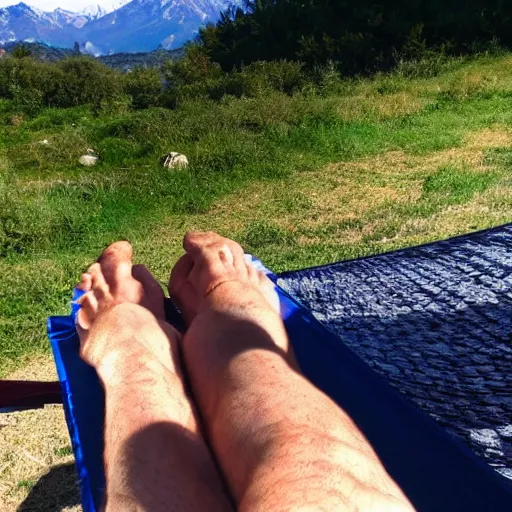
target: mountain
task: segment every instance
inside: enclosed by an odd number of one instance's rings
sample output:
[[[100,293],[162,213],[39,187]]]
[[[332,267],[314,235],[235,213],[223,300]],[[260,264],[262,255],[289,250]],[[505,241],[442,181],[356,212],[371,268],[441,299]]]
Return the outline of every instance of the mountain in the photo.
[[[224,0],[134,0],[119,9],[89,24],[85,28],[84,33],[86,40],[105,53],[118,52],[132,52],[149,51],[159,46],[165,49],[173,49],[178,47],[195,36],[198,32],[199,27],[209,21],[217,20],[221,11],[229,7],[230,3]]]
[[[82,28],[87,22],[91,21],[92,17],[87,14],[83,13],[76,13],[66,10],[58,8],[53,11],[47,13],[43,12],[42,15],[43,17],[51,21],[56,27],[60,27],[64,28],[70,25],[78,29]]]
[[[93,17],[87,14],[73,12],[58,8],[51,12],[45,12],[21,2],[16,5],[0,9],[0,45],[11,41],[22,40],[47,42],[57,46],[73,46],[73,35],[88,23],[94,21]]]
[[[178,59],[183,56],[183,49],[169,50],[165,50],[160,48],[151,52],[137,53],[119,53],[101,56],[96,59],[109,67],[123,71],[128,71],[136,67],[148,68],[159,67],[166,61]],[[24,43],[25,48],[29,51],[32,58],[45,62],[56,62],[69,57],[76,55],[73,49],[58,48],[35,42]],[[3,48],[9,56],[15,50],[19,43],[14,42],[4,44]]]
[[[216,21],[222,11],[226,10],[231,4],[242,5],[244,0],[132,0],[127,3],[120,0],[119,7],[110,12],[98,6],[91,6],[78,13],[58,8],[51,12],[45,12],[23,3],[0,9],[0,45],[10,41],[36,41],[55,46],[72,47],[75,41],[79,42],[83,51],[96,55],[123,52],[144,52],[153,50],[158,47],[168,50],[178,48],[197,34],[200,26],[209,21]]]
[[[92,4],[80,10],[79,14],[86,16],[91,20],[99,19],[109,12],[112,12],[110,11],[105,9],[99,5],[97,3],[96,5]]]
[[[34,59],[46,62],[55,62],[72,56],[75,54],[73,50],[68,48],[69,49],[48,46],[43,43],[31,42],[24,42],[23,44],[26,49],[30,52],[30,56]],[[6,55],[12,54],[19,44],[19,42],[7,42],[1,48],[8,54]]]

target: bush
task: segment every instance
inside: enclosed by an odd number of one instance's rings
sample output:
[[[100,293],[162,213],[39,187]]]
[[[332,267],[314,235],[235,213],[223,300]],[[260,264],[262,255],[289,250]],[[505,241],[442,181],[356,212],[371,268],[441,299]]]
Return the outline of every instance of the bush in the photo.
[[[103,106],[108,106],[123,95],[122,80],[119,72],[114,71],[90,57],[74,57],[58,62],[57,66],[64,74],[65,86],[59,88],[58,93],[56,98],[57,106],[75,106],[83,104],[90,104],[95,112],[99,112]]]
[[[220,79],[223,74],[218,63],[213,63],[199,45],[194,44],[190,44],[185,47],[185,52],[183,58],[179,60],[167,61],[162,67],[162,73],[167,86],[171,88],[177,88],[183,86],[188,86],[199,83],[203,83],[209,80]]]
[[[228,73],[221,72],[217,67],[214,72],[209,72],[194,80],[189,80],[190,77],[176,74],[176,70],[180,69],[180,64],[173,63],[174,74],[171,83],[170,91],[174,93],[176,101],[188,99],[196,99],[200,98],[218,101],[226,96],[237,97],[260,97],[272,91],[278,91],[290,95],[301,90],[308,80],[301,63],[283,60],[271,62],[259,61],[243,67],[239,70],[234,70]]]
[[[266,62],[262,61],[255,62],[242,68],[241,73],[246,91],[246,96],[256,96],[269,89],[280,91],[290,95],[301,90],[306,83],[306,79],[302,64],[298,62],[283,60]]]
[[[37,113],[43,106],[60,106],[54,101],[58,90],[65,87],[65,77],[55,65],[46,64],[27,58],[22,59],[1,59],[0,64],[0,97],[13,100],[16,108],[20,111],[30,114]]]
[[[17,59],[6,58],[0,61],[0,97],[13,100],[18,110],[32,115],[44,107],[59,107],[63,108],[89,104],[96,113],[102,108],[110,106],[121,98],[123,93],[122,86],[121,74],[108,68],[90,57],[73,57],[54,64],[35,61],[29,58]]]
[[[345,86],[344,82],[342,80],[340,72],[335,62],[329,61],[325,66],[317,68],[316,73],[318,86],[323,95],[337,94],[341,92]]]
[[[161,100],[161,95],[163,91],[163,84],[161,76],[158,70],[153,68],[146,69],[142,68],[137,68],[126,75],[124,83],[124,90],[131,98],[131,103],[134,109],[143,109],[159,105]]]

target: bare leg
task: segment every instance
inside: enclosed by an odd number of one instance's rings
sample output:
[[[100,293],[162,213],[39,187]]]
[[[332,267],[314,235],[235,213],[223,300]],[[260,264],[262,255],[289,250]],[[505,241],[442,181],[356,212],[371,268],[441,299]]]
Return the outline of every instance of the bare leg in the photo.
[[[404,511],[412,509],[404,495],[386,472],[369,444],[345,412],[304,378],[297,369],[281,319],[271,304],[270,281],[244,264],[242,247],[213,233],[188,233],[183,244],[187,253],[178,263],[170,276],[170,293],[180,305],[190,325],[182,344],[184,359],[198,405],[205,421],[214,451],[240,510],[327,510]]]
[[[232,510],[232,508],[210,453],[200,433],[193,408],[184,390],[177,355],[178,333],[164,321],[163,293],[158,284],[144,267],[131,267],[131,246],[126,242],[119,242],[106,249],[99,259],[82,278],[81,287],[86,290],[78,320],[82,357],[95,367],[104,386],[106,395],[105,432],[106,500],[105,508],[109,511],[174,511]]]

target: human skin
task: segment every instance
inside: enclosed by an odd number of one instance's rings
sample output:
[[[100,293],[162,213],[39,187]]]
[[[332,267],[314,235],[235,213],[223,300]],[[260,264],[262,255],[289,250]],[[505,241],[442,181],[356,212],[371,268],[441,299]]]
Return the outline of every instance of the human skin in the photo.
[[[300,374],[278,310],[272,283],[263,275],[245,263],[243,250],[237,243],[213,233],[188,233],[184,240],[185,255],[179,260],[171,274],[169,292],[184,314],[189,327],[181,343],[185,367],[215,455],[237,506],[240,511],[322,510],[397,511],[412,510],[412,506],[385,470],[369,443],[346,413]]]
[[[201,434],[196,412],[185,390],[178,355],[178,333],[164,320],[164,295],[159,285],[144,267],[131,265],[131,246],[125,242],[118,242],[105,250],[98,260],[82,277],[81,288],[87,292],[82,299],[77,325],[81,341],[81,357],[96,369],[105,390],[105,461],[106,491],[104,509],[108,511],[231,511],[233,507],[209,450]]]
[[[178,355],[179,350],[211,449],[235,506],[240,510],[335,510],[404,511],[413,508],[384,469],[374,451],[348,415],[300,374],[277,308],[277,299],[271,282],[245,262],[241,246],[214,233],[188,233],[184,241],[185,254],[177,263],[170,278],[169,293],[183,312],[188,328],[182,340],[164,320],[162,291],[144,267],[131,267],[131,247],[124,242],[110,247],[83,277],[81,286],[87,291],[78,320],[83,358],[96,368],[106,390],[105,458],[107,481],[107,510],[228,510],[231,505],[201,432],[192,402],[185,390]]]

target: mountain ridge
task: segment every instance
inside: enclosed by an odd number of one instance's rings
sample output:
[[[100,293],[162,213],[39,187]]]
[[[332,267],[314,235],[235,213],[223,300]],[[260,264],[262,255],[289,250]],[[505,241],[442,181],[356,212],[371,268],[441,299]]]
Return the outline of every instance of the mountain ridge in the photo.
[[[232,5],[241,6],[244,0],[132,0],[109,12],[99,6],[90,6],[77,13],[60,8],[47,12],[30,6],[23,2],[0,9],[0,46],[13,41],[41,42],[49,45],[70,48],[77,41],[83,51],[96,56],[124,52],[144,52],[151,51],[159,47],[167,50],[176,49],[195,36],[201,26],[210,21],[214,22],[220,17],[220,13]]]

